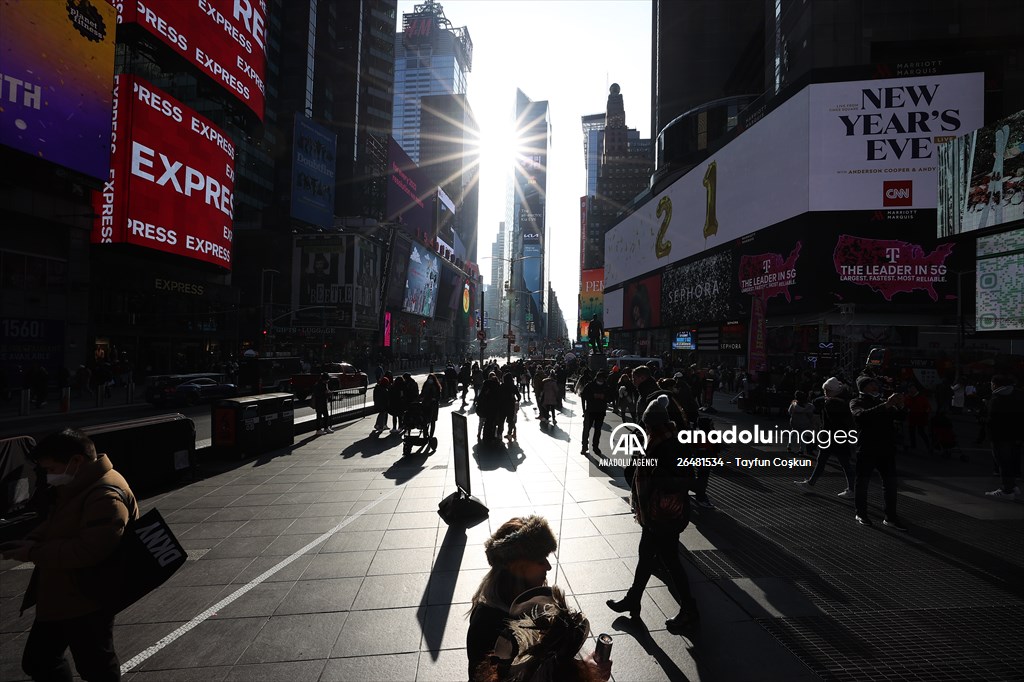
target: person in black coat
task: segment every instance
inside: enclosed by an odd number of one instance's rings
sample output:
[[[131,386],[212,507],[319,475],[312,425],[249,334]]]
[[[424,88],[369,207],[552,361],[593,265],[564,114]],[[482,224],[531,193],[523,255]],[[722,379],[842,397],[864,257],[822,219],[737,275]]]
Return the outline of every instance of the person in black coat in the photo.
[[[895,422],[898,411],[904,406],[902,393],[894,393],[884,400],[880,396],[880,382],[873,377],[863,375],[857,379],[858,396],[850,402],[850,410],[857,428],[858,444],[855,491],[856,521],[865,526],[874,525],[867,514],[867,497],[870,480],[874,470],[878,469],[882,478],[884,498],[884,525],[899,530],[906,530],[896,515],[897,497],[897,487],[895,453],[898,443]]]
[[[607,382],[607,372],[600,369],[592,381],[585,384],[580,392],[581,400],[584,414],[583,423],[583,433],[581,449],[581,454],[585,455],[589,454],[587,442],[591,429],[594,431],[592,444],[594,452],[598,457],[602,454],[600,448],[600,439],[606,414],[608,402],[615,399],[615,393]]]
[[[377,418],[371,435],[379,435],[387,425],[388,412],[390,403],[390,394],[391,382],[389,378],[382,375],[375,385],[373,392],[373,398],[374,406],[377,411]]]
[[[511,372],[505,374],[498,390],[497,436],[500,438],[503,427],[507,423],[507,436],[510,441],[514,440],[516,428],[516,420],[518,404],[521,399],[521,395],[514,376]]]
[[[988,497],[1008,499],[1021,499],[1021,492],[1015,481],[1020,476],[1022,441],[1024,437],[1020,429],[1021,420],[1024,415],[1024,401],[1019,390],[1014,387],[1012,378],[1006,375],[994,375],[991,380],[992,395],[988,402],[988,426],[992,444],[993,455],[997,462],[1002,480],[1001,488],[986,493]]]
[[[845,435],[856,428],[849,404],[842,396],[846,386],[836,377],[831,377],[822,384],[824,395],[815,399],[814,404],[819,406],[823,430],[827,431],[832,439],[827,447],[818,450],[816,462],[809,478],[795,483],[808,488],[813,486],[824,472],[826,464],[833,454],[838,459],[846,477],[846,488],[837,496],[848,499],[855,497],[856,476],[852,461],[850,444],[846,442],[840,443],[834,441],[836,433],[842,431]]]

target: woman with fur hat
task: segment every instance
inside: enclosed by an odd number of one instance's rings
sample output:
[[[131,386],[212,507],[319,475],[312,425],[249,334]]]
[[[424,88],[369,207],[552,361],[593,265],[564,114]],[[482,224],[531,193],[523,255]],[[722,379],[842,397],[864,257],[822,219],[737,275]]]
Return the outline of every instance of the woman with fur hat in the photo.
[[[493,656],[478,667],[474,681],[482,682],[608,682],[613,661],[597,661],[592,654],[583,660],[576,657],[590,634],[589,622],[582,613],[567,606],[564,594],[558,587],[540,586],[524,592],[512,603],[507,626],[495,641]]]
[[[544,585],[551,566],[546,557],[557,549],[557,540],[543,516],[514,517],[503,524],[485,543],[485,552],[490,568],[473,597],[467,639],[468,672],[471,680],[479,665],[486,661],[505,625],[512,604],[517,596],[529,589]]]
[[[660,395],[647,406],[642,418],[648,438],[645,457],[658,463],[652,466],[637,466],[631,482],[631,501],[637,521],[642,527],[638,560],[633,584],[621,601],[609,600],[605,603],[615,612],[629,612],[631,618],[638,618],[641,610],[641,598],[657,561],[666,566],[669,589],[680,605],[680,613],[665,623],[671,633],[692,636],[699,625],[699,615],[690,591],[688,578],[679,558],[679,536],[689,522],[689,489],[693,481],[693,471],[675,466],[681,452],[676,436],[677,428],[668,413],[669,399],[668,395]]]

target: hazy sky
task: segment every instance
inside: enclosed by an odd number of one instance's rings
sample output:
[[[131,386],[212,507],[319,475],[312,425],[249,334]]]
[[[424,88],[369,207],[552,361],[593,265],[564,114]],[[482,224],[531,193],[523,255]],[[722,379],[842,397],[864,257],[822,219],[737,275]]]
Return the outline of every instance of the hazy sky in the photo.
[[[445,15],[455,28],[466,26],[473,44],[473,61],[467,92],[481,131],[482,147],[478,258],[485,280],[489,282],[491,245],[505,214],[507,172],[512,165],[508,142],[517,87],[535,101],[548,100],[552,134],[547,181],[546,223],[554,258],[551,269],[552,284],[564,312],[571,337],[575,339],[580,249],[579,199],[585,192],[586,181],[581,116],[605,112],[609,84],[619,83],[624,101],[627,126],[638,129],[642,138],[650,137],[651,9],[650,0],[441,0]],[[399,0],[397,30],[401,30],[401,14],[413,11],[416,1]]]

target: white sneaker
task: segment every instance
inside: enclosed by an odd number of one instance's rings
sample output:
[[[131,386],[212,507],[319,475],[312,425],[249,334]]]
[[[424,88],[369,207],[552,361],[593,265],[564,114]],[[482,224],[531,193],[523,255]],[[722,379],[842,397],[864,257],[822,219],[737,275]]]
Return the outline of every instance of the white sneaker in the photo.
[[[1014,487],[1013,491],[1007,492],[1003,491],[1001,488],[985,493],[985,495],[991,497],[999,499],[1010,499],[1019,498],[1021,494],[1020,487]]]
[[[326,431],[320,429],[315,432],[315,435],[319,436],[322,435],[326,435]]]
[[[327,427],[326,432],[329,433],[334,433],[334,429],[331,427]]]
[[[855,494],[853,490],[847,489],[837,494],[838,497],[846,499],[850,499],[854,498]]]

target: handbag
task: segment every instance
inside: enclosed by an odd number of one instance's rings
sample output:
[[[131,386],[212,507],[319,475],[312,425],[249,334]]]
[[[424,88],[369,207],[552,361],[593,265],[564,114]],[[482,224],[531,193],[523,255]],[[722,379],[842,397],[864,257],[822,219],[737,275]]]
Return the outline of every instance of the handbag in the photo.
[[[187,554],[159,512],[155,508],[136,519],[130,519],[115,550],[99,563],[76,572],[76,583],[83,593],[99,602],[108,611],[115,614],[123,610],[167,581],[186,562]],[[124,490],[112,485],[100,485],[95,488],[116,491],[125,505],[130,509],[128,497]]]

